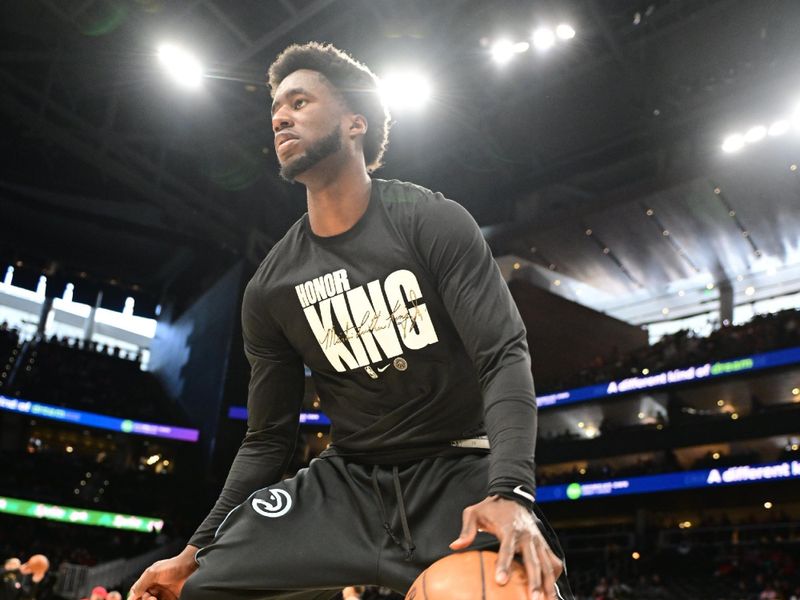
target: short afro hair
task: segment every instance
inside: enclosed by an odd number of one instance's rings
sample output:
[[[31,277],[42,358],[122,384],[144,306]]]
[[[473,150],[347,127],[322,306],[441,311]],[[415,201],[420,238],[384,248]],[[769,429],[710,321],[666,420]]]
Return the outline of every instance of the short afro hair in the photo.
[[[277,88],[286,77],[297,70],[306,69],[319,72],[338,90],[350,110],[365,117],[369,125],[363,141],[364,156],[368,171],[373,172],[383,164],[383,156],[387,148],[390,123],[390,114],[378,91],[378,80],[375,74],[365,65],[331,44],[321,44],[314,41],[301,45],[294,44],[288,47],[279,55],[269,68],[268,73],[269,84],[273,97]]]

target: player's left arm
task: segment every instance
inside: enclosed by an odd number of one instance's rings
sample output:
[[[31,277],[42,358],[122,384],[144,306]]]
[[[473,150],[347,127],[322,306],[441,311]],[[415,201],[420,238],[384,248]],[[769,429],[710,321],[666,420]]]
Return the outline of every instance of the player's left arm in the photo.
[[[426,204],[424,216],[418,215],[415,228],[417,249],[426,259],[449,314],[477,370],[484,398],[484,420],[491,448],[487,499],[464,510],[462,534],[450,546],[456,550],[469,547],[479,528],[495,535],[501,544],[496,575],[498,583],[506,583],[514,554],[520,554],[527,572],[532,596],[555,597],[555,581],[561,573],[562,565],[545,540],[532,513],[535,498],[534,457],[537,424],[535,395],[525,328],[509,290],[475,221],[463,207],[438,195],[437,200]]]

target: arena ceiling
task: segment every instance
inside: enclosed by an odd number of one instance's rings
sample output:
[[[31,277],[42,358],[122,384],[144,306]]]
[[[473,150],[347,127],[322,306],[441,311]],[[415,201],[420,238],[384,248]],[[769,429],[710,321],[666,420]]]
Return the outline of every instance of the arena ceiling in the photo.
[[[21,263],[74,279],[81,276],[185,303],[242,256],[255,262],[305,210],[302,189],[279,181],[272,151],[265,73],[268,64],[289,42],[330,41],[368,63],[379,75],[398,65],[423,67],[434,84],[434,99],[423,111],[396,114],[386,165],[377,176],[410,180],[438,190],[465,205],[480,223],[502,265],[520,264],[519,274],[552,291],[636,323],[683,315],[696,313],[708,283],[733,282],[738,302],[751,284],[760,298],[800,289],[800,170],[800,134],[770,139],[729,156],[719,149],[725,134],[778,118],[799,102],[800,4],[792,1],[692,0],[542,2],[454,0],[433,3],[420,0],[29,0],[3,4],[0,15],[0,111],[4,122],[0,174],[0,263]],[[544,54],[528,52],[501,68],[492,61],[487,44],[503,36],[526,40],[535,26],[564,20],[577,30],[575,39]],[[203,57],[208,75],[199,94],[172,86],[156,64],[155,47],[164,40],[182,42]]]

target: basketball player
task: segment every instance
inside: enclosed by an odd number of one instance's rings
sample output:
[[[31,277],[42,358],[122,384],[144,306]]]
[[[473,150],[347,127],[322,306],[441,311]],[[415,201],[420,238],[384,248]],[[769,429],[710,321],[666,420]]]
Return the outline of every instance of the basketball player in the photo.
[[[369,69],[334,47],[312,43],[287,48],[270,67],[272,122],[281,177],[306,186],[308,211],[268,253],[245,290],[242,312],[245,352],[251,366],[247,431],[217,503],[180,555],[150,566],[131,589],[131,600],[180,597],[186,600],[288,598],[297,600],[328,599],[351,584],[383,585],[404,593],[422,570],[454,550],[500,548],[496,580],[504,585],[515,553],[526,568],[532,598],[571,598],[554,535],[535,510],[534,465],[536,405],[524,324],[476,223],[460,205],[417,185],[371,178],[370,173],[379,167],[387,143],[389,116],[376,91],[376,79]],[[309,367],[324,410],[332,422],[330,448],[292,479],[279,481],[294,448],[304,386],[304,364]]]

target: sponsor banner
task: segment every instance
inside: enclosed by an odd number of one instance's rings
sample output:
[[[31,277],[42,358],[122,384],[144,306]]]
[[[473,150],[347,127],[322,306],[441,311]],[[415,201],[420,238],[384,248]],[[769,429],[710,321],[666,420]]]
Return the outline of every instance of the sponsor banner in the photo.
[[[644,390],[655,389],[688,382],[712,379],[719,377],[800,363],[800,346],[730,360],[713,362],[644,376],[639,376],[537,396],[538,408],[545,408],[607,397]]]
[[[686,489],[707,488],[729,485],[793,479],[800,478],[800,461],[795,460],[786,462],[755,465],[743,465],[717,469],[697,470],[592,482],[541,486],[537,488],[536,501],[540,503],[631,494],[639,494]]]
[[[0,409],[12,412],[89,427],[119,432],[191,442],[198,442],[200,430],[169,425],[149,423],[120,418],[44,404],[0,395]]]
[[[331,423],[330,419],[322,412],[301,412],[299,418],[299,423],[303,425],[312,425],[329,426]],[[228,412],[228,416],[230,419],[241,420],[247,420],[247,408],[244,406],[231,406]]]
[[[117,529],[143,532],[147,533],[160,532],[164,525],[163,520],[154,518],[121,514],[41,503],[33,501],[7,497],[0,497],[0,513],[76,524],[100,526]]]

